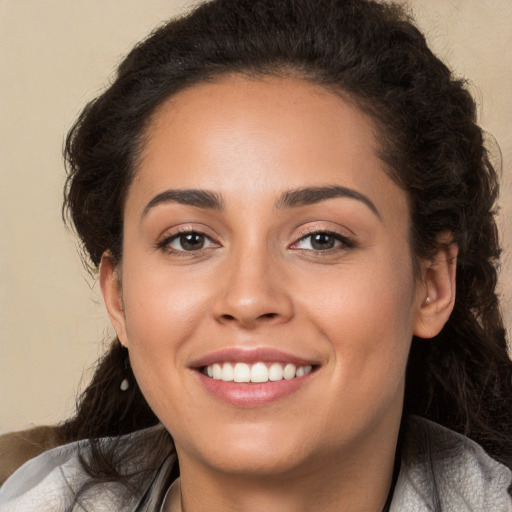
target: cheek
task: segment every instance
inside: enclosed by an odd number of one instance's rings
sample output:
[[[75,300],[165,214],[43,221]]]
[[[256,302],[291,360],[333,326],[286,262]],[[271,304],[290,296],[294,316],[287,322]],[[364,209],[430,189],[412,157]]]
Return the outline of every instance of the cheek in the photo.
[[[128,340],[131,366],[143,393],[155,408],[162,397],[167,397],[172,389],[180,387],[180,376],[175,369],[184,367],[189,341],[196,336],[203,320],[207,315],[210,301],[204,289],[198,289],[197,279],[188,277],[185,272],[167,272],[146,267],[144,271],[138,270],[130,271],[127,264],[126,275],[130,277],[123,282],[123,296],[125,312],[126,331]]]
[[[168,271],[148,268],[143,272],[132,272],[130,281],[123,284],[123,293],[127,333],[130,343],[136,345],[140,343],[152,345],[158,345],[163,343],[168,347],[186,340],[195,328],[199,320],[208,310],[208,300],[203,288],[198,288],[198,282],[203,278],[199,275],[193,277],[185,272]]]
[[[413,323],[414,283],[411,266],[408,260],[403,261],[382,257],[379,264],[355,266],[317,281],[314,286],[309,288],[310,294],[302,309],[309,311],[312,320],[323,334],[324,339],[329,343],[333,358],[344,370],[338,374],[340,379],[356,383],[367,382],[372,385],[380,380],[393,380],[397,383],[402,380],[412,337]]]

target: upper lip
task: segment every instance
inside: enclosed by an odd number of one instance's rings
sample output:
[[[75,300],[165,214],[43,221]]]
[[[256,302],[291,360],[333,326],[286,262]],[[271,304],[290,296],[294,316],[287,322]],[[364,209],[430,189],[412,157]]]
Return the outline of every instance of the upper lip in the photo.
[[[317,361],[311,359],[307,359],[292,354],[268,347],[256,348],[244,348],[232,347],[215,351],[199,358],[191,362],[190,367],[199,368],[222,362],[241,362],[251,364],[258,362],[268,362],[291,363],[297,366],[318,365]]]

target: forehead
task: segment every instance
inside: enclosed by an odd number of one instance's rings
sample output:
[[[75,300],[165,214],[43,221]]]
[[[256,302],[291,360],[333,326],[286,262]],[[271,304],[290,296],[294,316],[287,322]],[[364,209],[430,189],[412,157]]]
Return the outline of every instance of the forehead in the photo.
[[[175,131],[176,141],[173,150],[180,151],[178,142],[183,143],[187,139],[194,144],[194,138],[201,138],[201,146],[212,153],[243,145],[247,147],[249,142],[256,150],[263,145],[266,151],[276,150],[273,156],[277,157],[295,144],[299,144],[308,152],[312,151],[317,159],[323,153],[327,159],[332,153],[332,143],[351,138],[350,144],[354,147],[353,154],[365,152],[370,149],[377,150],[377,141],[372,120],[344,98],[324,87],[299,78],[267,77],[249,77],[237,75],[222,76],[214,82],[202,83],[186,89],[173,96],[159,108],[153,117],[146,132],[146,144],[142,155],[149,157],[169,142],[170,131]]]
[[[263,195],[278,194],[284,189],[331,184],[346,186],[377,196],[377,202],[387,203],[391,200],[405,203],[405,195],[390,179],[385,171],[385,165],[378,157],[378,144],[373,121],[350,102],[326,88],[301,79],[272,77],[256,78],[228,76],[211,83],[202,83],[184,90],[173,96],[158,109],[148,126],[136,176],[128,196],[137,191],[137,196],[152,197],[167,188],[204,188],[222,193],[256,198],[258,190]]]

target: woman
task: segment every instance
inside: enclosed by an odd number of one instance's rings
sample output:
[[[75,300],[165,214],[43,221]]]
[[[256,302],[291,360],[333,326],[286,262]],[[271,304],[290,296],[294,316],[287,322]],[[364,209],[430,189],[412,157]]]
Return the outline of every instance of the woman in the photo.
[[[493,212],[498,187],[475,121],[475,105],[464,87],[426,47],[424,39],[399,7],[362,0],[214,0],[157,30],[126,57],[112,86],[86,108],[67,138],[66,155],[69,168],[65,208],[99,277],[104,300],[117,336],[81,400],[76,416],[60,428],[61,437],[74,442],[35,458],[7,480],[0,497],[3,510],[176,510],[359,511],[512,510],[510,495],[512,453],[510,409],[512,368],[495,291],[499,249]]]

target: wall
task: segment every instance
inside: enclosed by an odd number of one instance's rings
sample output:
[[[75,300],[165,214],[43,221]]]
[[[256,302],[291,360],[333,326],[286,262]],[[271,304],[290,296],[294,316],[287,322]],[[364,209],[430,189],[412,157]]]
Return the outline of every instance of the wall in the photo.
[[[133,44],[159,23],[182,9],[185,3],[179,0],[92,0],[71,2],[67,0],[0,0],[0,432],[60,420],[71,412],[82,374],[103,350],[101,340],[109,338],[108,324],[96,283],[83,269],[76,253],[76,241],[63,227],[60,215],[64,171],[61,159],[61,149],[65,133],[86,101],[94,97],[108,81],[116,64]],[[509,250],[512,239],[512,97],[510,93],[512,72],[512,2],[504,0],[413,0],[412,6],[436,53],[449,61],[457,73],[472,78],[471,89],[478,101],[481,124],[499,140],[503,155],[502,232],[508,254],[502,277],[502,290],[510,289],[512,278]],[[512,325],[511,306],[506,307],[508,325]]]

